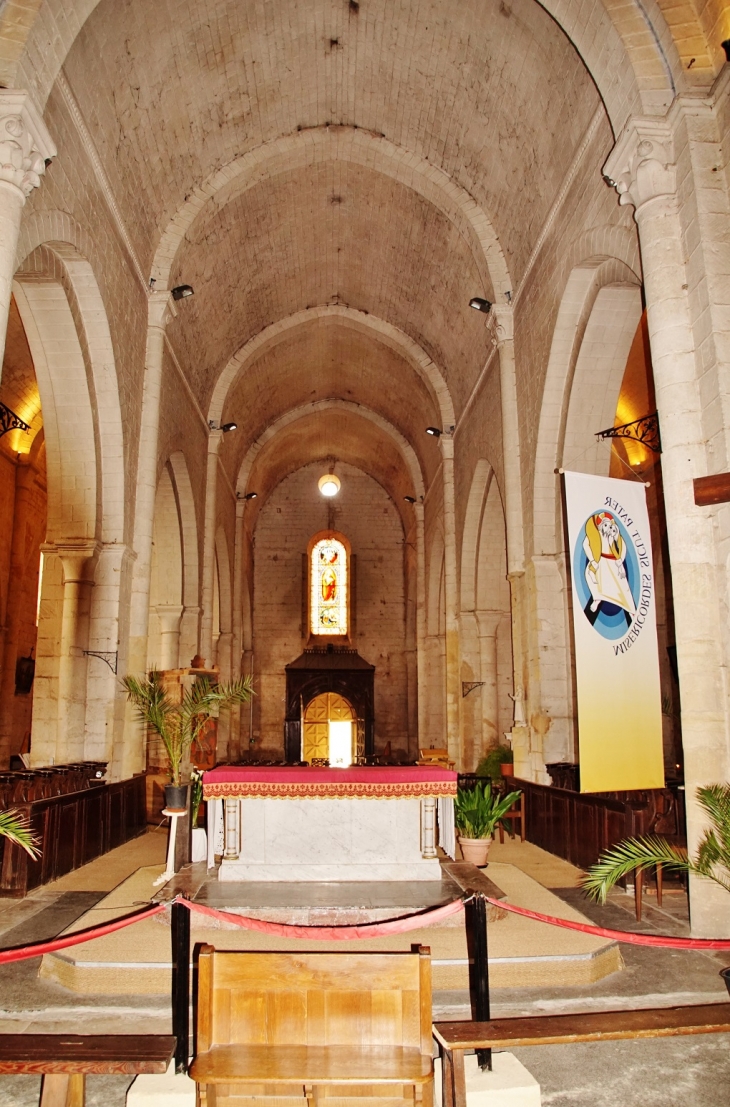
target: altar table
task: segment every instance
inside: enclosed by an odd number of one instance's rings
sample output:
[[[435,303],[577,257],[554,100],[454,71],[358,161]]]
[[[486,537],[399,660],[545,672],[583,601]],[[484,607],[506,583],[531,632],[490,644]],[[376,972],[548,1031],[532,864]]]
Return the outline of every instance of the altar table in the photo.
[[[441,880],[436,848],[438,827],[440,844],[452,858],[454,854],[453,798],[457,788],[457,773],[440,768],[419,766],[331,768],[241,765],[220,767],[203,774],[203,791],[208,807],[208,867],[213,867],[221,825],[225,825],[219,881],[384,881]]]

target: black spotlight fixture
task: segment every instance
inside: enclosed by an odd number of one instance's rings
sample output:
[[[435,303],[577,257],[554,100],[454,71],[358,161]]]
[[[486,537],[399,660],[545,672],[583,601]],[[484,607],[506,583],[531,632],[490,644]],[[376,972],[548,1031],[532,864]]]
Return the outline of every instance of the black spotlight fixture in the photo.
[[[252,491],[245,494],[245,500],[249,501],[254,499],[257,498],[257,492],[253,491]]]
[[[441,436],[442,432],[440,429],[432,426],[426,428],[426,433],[437,438]]]
[[[730,62],[730,39],[725,39],[721,44],[721,45],[725,52],[726,60]]]
[[[220,428],[224,433],[229,433],[227,432],[233,431],[237,429],[237,422],[227,422],[229,423],[222,424]]]
[[[174,300],[177,301],[194,295],[194,290],[191,285],[183,284],[172,289],[172,295]]]
[[[477,297],[472,297],[469,302],[469,306],[475,310],[485,313],[489,313],[492,303],[486,299]]]
[[[411,504],[415,504],[416,502],[416,498],[412,496],[408,495],[404,496],[405,501]]]

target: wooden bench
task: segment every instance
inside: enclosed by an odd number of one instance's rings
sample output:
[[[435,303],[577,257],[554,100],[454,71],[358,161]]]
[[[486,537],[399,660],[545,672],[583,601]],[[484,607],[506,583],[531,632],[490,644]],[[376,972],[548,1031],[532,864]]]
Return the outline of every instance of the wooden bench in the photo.
[[[304,953],[221,952],[203,945],[198,961],[197,1052],[190,1074],[199,1086],[200,1102],[210,1107],[257,1102],[262,1107],[308,1107],[308,1101],[323,1101],[323,1107],[399,1107],[403,1105],[431,1107],[433,1087],[430,950],[416,946],[411,953]]]
[[[464,1065],[464,1050],[506,1049],[524,1046],[571,1044],[582,1042],[689,1035],[730,1031],[730,1002],[717,1004],[517,1018],[494,1019],[488,1022],[442,1022],[434,1024],[433,1031],[442,1053],[443,1107],[466,1107],[466,1091]]]
[[[71,1034],[51,1034],[18,1033],[0,1035],[0,1074],[43,1074],[43,1082],[40,1103],[42,1107],[83,1107],[85,1100],[85,1074],[143,1073],[162,1074],[166,1072],[175,1050],[176,1038],[169,1035],[117,1035],[79,1036]]]

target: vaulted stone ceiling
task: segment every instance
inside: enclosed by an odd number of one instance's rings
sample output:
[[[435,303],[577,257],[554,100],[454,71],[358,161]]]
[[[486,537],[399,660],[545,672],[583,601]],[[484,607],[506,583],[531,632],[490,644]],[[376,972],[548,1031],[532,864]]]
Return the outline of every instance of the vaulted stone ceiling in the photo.
[[[397,329],[435,363],[448,387],[456,417],[464,409],[491,349],[483,318],[467,308],[473,294],[502,301],[518,284],[572,159],[601,104],[590,77],[567,37],[534,0],[489,0],[457,4],[436,0],[327,0],[318,6],[307,0],[262,4],[240,0],[102,0],[85,23],[64,65],[64,75],[81,108],[143,265],[169,282],[193,284],[196,297],[183,303],[168,335],[203,410],[209,412],[217,381],[232,357],[257,335],[298,312],[340,304]],[[242,371],[225,412],[235,411],[243,433],[223,454],[235,466],[265,425],[307,399],[338,397],[389,412],[417,451],[427,484],[436,468],[424,455],[423,426],[443,421],[428,392],[374,331],[369,343],[343,328],[338,334],[280,343]],[[314,311],[310,327],[319,331],[324,324]],[[166,260],[154,259],[162,239]]]

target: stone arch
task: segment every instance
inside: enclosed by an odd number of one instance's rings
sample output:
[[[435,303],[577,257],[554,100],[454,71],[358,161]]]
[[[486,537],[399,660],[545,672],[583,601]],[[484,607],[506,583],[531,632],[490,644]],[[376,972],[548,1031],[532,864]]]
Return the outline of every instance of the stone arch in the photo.
[[[246,364],[278,342],[294,328],[318,321],[335,320],[340,324],[372,335],[405,358],[427,385],[439,409],[443,426],[452,426],[455,422],[454,406],[446,381],[440,369],[417,343],[397,327],[368,313],[340,305],[327,305],[303,310],[274,323],[249,340],[229,361],[221,373],[215,386],[209,407],[208,418],[217,422],[221,419],[226,399],[237,378],[245,369]]]
[[[251,187],[282,173],[331,160],[353,163],[381,173],[415,191],[450,219],[470,244],[475,261],[486,287],[498,296],[511,289],[512,285],[503,252],[489,218],[472,197],[445,172],[426,160],[378,135],[350,126],[319,126],[267,142],[217,170],[201,185],[194,189],[171,219],[161,237],[150,274],[160,286],[167,286],[178,250],[196,220],[204,215],[209,205],[219,210]]]
[[[621,260],[598,255],[576,265],[570,273],[562,296],[553,334],[542,400],[535,458],[535,473],[533,491],[533,545],[536,556],[556,553],[562,540],[558,513],[559,501],[555,469],[561,465],[570,397],[577,364],[592,315],[602,289],[614,286],[616,294],[604,294],[589,335],[592,349],[601,324],[605,304],[613,298],[630,302],[640,296],[639,281],[634,271]],[[628,316],[624,315],[624,326],[620,332],[610,333],[607,349],[601,352],[614,369],[626,339]],[[584,428],[589,435],[603,427]],[[613,415],[606,425],[612,425]]]
[[[286,413],[268,425],[264,432],[251,444],[240,466],[236,486],[238,495],[244,495],[248,490],[248,480],[256,458],[266,444],[288,425],[317,411],[330,408],[354,413],[370,421],[390,437],[397,445],[406,463],[413,483],[416,496],[421,498],[424,494],[424,483],[419,461],[410,443],[391,423],[375,412],[355,402],[332,398],[298,407]]]
[[[182,451],[175,451],[170,457],[168,462],[175,492],[180,524],[183,557],[182,600],[183,609],[180,626],[180,659],[186,665],[197,652],[199,643],[200,597],[199,546],[198,529],[193,491],[186,459]]]

